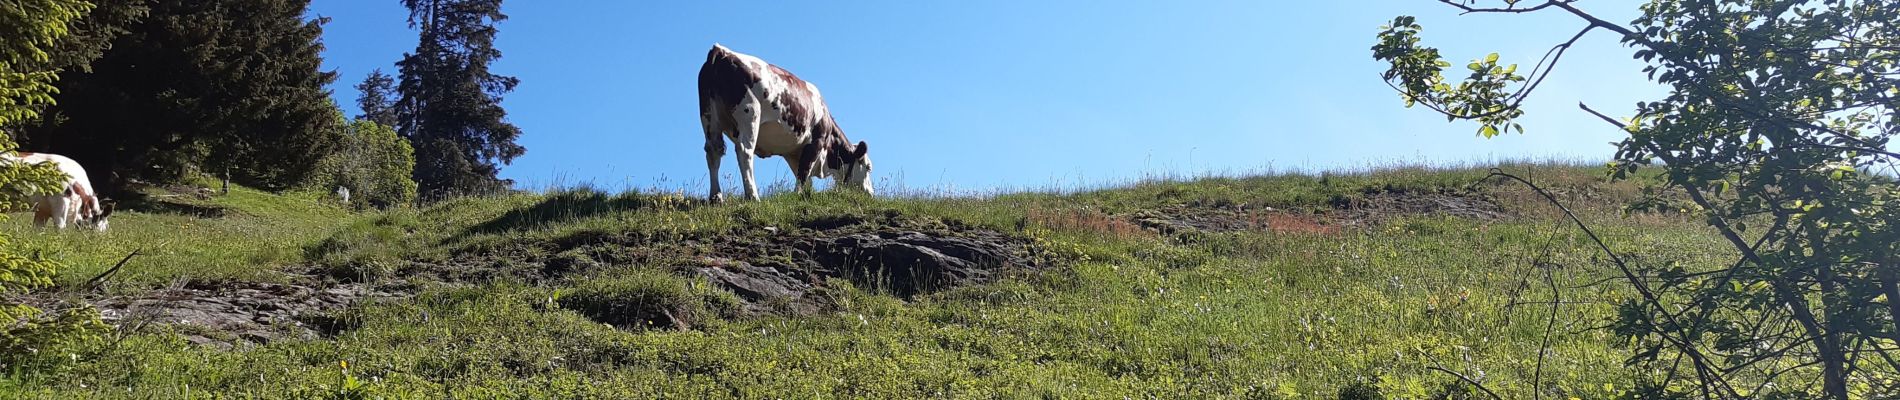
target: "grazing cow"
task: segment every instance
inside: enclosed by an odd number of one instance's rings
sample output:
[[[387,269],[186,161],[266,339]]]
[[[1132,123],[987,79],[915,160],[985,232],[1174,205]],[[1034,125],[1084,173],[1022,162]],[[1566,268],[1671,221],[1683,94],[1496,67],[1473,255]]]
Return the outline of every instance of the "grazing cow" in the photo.
[[[809,192],[813,177],[834,179],[834,187],[861,189],[869,194],[872,190],[868,177],[872,167],[866,142],[851,143],[837,125],[816,86],[779,67],[752,56],[736,52],[715,43],[698,74],[698,89],[707,163],[711,182],[709,201],[722,201],[718,170],[725,151],[725,140],[729,138],[737,149],[737,160],[744,187],[744,199],[759,199],[754,179],[753,158],[783,157],[795,175],[799,189]]]
[[[30,193],[25,196],[35,212],[35,225],[44,228],[48,220],[54,221],[56,229],[65,229],[69,223],[105,232],[109,225],[107,218],[112,214],[114,207],[111,202],[101,200],[91,185],[85,170],[75,161],[64,156],[53,154],[20,152],[16,155],[4,155],[0,158],[10,162],[20,162],[30,164],[51,163],[67,177],[56,193]]]

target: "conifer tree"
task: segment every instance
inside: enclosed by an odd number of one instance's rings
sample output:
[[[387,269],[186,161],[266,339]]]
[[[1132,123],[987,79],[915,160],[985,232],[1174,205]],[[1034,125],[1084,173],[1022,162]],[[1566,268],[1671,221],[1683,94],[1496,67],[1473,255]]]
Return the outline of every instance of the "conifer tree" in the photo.
[[[520,129],[507,121],[500,99],[518,84],[518,79],[493,73],[488,66],[502,55],[493,45],[497,31],[495,24],[508,18],[501,11],[502,0],[401,0],[410,11],[410,24],[421,31],[418,47],[398,63],[400,74],[397,130],[413,144],[416,158],[415,179],[425,200],[435,200],[459,194],[489,193],[506,189],[509,183],[497,178],[498,163],[506,164],[526,150],[515,142],[521,133]]]
[[[35,150],[65,154],[99,173],[93,175],[109,190],[122,178],[173,180],[195,171],[221,175],[229,172],[234,181],[275,190],[304,181],[318,161],[336,147],[333,111],[326,85],[335,79],[335,73],[321,71],[321,21],[303,18],[310,0],[175,0],[151,3],[144,18],[124,29],[88,70],[76,70],[61,76],[57,104],[39,126],[28,129]]]
[[[395,83],[393,78],[378,69],[371,72],[364,81],[355,87],[360,93],[357,101],[362,114],[358,115],[356,119],[371,121],[387,127],[396,126],[397,120],[394,107]]]

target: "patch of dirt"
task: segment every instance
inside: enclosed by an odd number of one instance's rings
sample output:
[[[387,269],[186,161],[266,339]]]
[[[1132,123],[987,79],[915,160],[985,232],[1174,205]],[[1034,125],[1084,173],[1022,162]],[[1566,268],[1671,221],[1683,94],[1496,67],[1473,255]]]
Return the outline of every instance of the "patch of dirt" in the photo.
[[[1454,194],[1442,193],[1420,194],[1384,192],[1361,197],[1336,199],[1327,210],[1306,212],[1228,204],[1184,204],[1126,214],[1127,219],[1153,232],[1171,235],[1193,232],[1236,232],[1251,231],[1306,234],[1333,234],[1343,228],[1374,226],[1396,217],[1411,215],[1444,215],[1481,220],[1496,220],[1512,217],[1496,201],[1477,194]]]
[[[1511,217],[1495,200],[1473,193],[1441,193],[1419,194],[1385,192],[1368,195],[1362,198],[1335,202],[1336,217],[1353,225],[1375,225],[1398,216],[1413,215],[1441,215],[1489,221]]]
[[[1235,206],[1223,207],[1177,205],[1154,210],[1144,210],[1131,214],[1128,218],[1142,227],[1161,234],[1177,234],[1200,231],[1210,232],[1266,231],[1272,229],[1266,216],[1280,211],[1270,208],[1255,210]]]

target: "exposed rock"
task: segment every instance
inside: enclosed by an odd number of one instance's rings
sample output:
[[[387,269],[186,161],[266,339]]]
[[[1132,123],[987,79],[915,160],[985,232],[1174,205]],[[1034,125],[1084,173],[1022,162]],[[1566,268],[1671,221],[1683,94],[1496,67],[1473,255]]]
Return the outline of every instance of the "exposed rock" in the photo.
[[[1026,255],[1013,250],[1009,238],[993,232],[976,232],[970,237],[928,235],[920,232],[908,231],[856,234],[814,241],[811,256],[827,269],[866,287],[885,289],[896,295],[907,297],[964,284],[989,282],[1000,270],[1030,266]]]
[[[406,294],[386,292],[361,284],[346,284],[323,287],[309,285],[244,282],[226,282],[156,290],[135,295],[94,298],[86,300],[100,309],[102,317],[106,322],[119,326],[153,324],[193,327],[180,330],[190,342],[226,346],[241,341],[263,343],[282,338],[312,338],[331,328],[313,325],[310,318],[333,312],[362,301],[406,297]]]
[[[798,235],[766,238],[762,243],[736,239],[716,246],[723,254],[703,260],[704,266],[692,268],[693,273],[740,296],[746,303],[747,312],[774,312],[774,306],[790,306],[794,311],[807,312],[823,307],[822,300],[813,298],[813,292],[831,278],[845,279],[862,288],[883,291],[902,297],[910,297],[962,285],[989,282],[1011,269],[1036,267],[1028,241],[990,230],[896,231],[866,228],[825,231],[803,231]]]
[[[810,276],[799,271],[781,269],[768,266],[759,266],[740,261],[722,260],[708,260],[721,265],[696,267],[692,271],[712,283],[732,291],[744,301],[743,311],[750,314],[759,314],[780,311],[792,311],[796,313],[809,313],[818,309],[818,305],[807,296],[815,286]],[[776,310],[771,306],[775,304],[779,306],[790,306],[790,310]]]
[[[285,283],[222,282],[194,284],[129,295],[83,299],[99,308],[107,321],[119,326],[170,325],[193,343],[221,346],[330,335],[349,328],[336,312],[363,302],[407,297],[426,287],[476,285],[503,278],[535,285],[565,285],[593,270],[610,265],[683,265],[676,273],[698,276],[739,296],[743,314],[812,314],[832,305],[822,289],[831,279],[844,279],[861,288],[886,292],[906,298],[962,285],[990,282],[1013,270],[1037,268],[1032,241],[993,230],[942,221],[902,218],[893,213],[867,217],[845,216],[814,219],[797,227],[776,229],[742,228],[729,232],[687,238],[588,233],[541,242],[519,244],[537,251],[500,247],[495,251],[468,251],[440,261],[406,260],[389,267],[392,271],[361,282],[340,281],[320,274],[294,275]]]

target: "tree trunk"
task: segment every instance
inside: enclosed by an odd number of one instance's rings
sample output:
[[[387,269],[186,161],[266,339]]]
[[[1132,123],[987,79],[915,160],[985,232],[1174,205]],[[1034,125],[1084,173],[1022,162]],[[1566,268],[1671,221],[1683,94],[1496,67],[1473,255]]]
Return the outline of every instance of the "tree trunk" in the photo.
[[[1900,340],[1900,260],[1891,260],[1876,267],[1882,281],[1883,291],[1887,299],[1887,304],[1893,329],[1890,333],[1893,340]]]
[[[1795,279],[1786,279],[1773,285],[1782,303],[1790,309],[1798,323],[1803,327],[1816,350],[1818,361],[1823,368],[1823,391],[1828,399],[1848,400],[1848,392],[1846,380],[1846,360],[1839,343],[1837,331],[1827,328],[1814,314],[1808,302],[1788,284]],[[1821,279],[1824,293],[1833,286],[1829,280]]]

